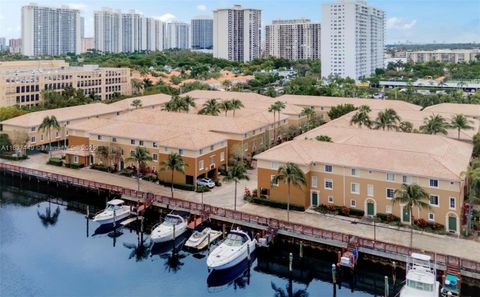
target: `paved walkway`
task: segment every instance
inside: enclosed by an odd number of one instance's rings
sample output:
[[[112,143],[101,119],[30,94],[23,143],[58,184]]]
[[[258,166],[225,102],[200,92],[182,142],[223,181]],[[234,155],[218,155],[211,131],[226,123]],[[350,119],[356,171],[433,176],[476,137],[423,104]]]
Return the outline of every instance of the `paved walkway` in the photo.
[[[414,248],[455,256],[480,262],[480,242],[447,236],[415,232],[413,239]],[[45,164],[48,156],[40,154],[32,156],[29,160],[17,162],[1,161],[3,162],[54,173],[72,176],[78,178],[94,180],[98,182],[121,186],[126,188],[137,189],[137,183],[136,179],[93,170],[86,168],[78,170],[53,166]],[[372,225],[354,224],[349,220],[315,213],[292,211],[290,215],[290,222],[308,225],[326,230],[341,232],[365,238],[374,239],[374,231]],[[286,210],[246,203],[243,199],[244,187],[256,188],[256,179],[255,172],[248,172],[251,177],[250,181],[242,181],[237,188],[237,210],[251,214],[278,219],[286,220]],[[224,183],[220,188],[216,188],[211,192],[204,193],[204,203],[219,207],[233,209],[234,193],[234,183]],[[405,246],[409,246],[410,236],[408,231],[376,227],[376,240]],[[170,188],[141,180],[141,190],[161,195],[170,196]],[[174,197],[190,201],[201,202],[201,194],[189,191],[175,190]]]

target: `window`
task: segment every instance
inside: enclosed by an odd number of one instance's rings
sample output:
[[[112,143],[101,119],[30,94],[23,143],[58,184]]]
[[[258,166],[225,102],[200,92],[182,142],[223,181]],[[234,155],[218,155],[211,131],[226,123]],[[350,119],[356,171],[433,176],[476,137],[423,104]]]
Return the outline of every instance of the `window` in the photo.
[[[31,130],[33,132],[35,132],[36,128],[34,127],[32,127]]]
[[[333,203],[334,201],[333,200],[333,196],[328,196],[328,203]]]
[[[358,176],[358,170],[356,168],[352,168],[351,171],[351,175],[354,176]]]
[[[97,135],[97,140],[102,140],[102,136],[101,135]]]
[[[155,161],[159,160],[158,159],[158,155],[156,154],[152,154],[152,159]]]
[[[199,163],[199,170],[203,170],[204,168],[204,160],[200,160]]]
[[[276,175],[271,175],[271,185],[274,186],[278,186],[278,182],[276,183],[274,182],[275,176]]]
[[[402,183],[406,184],[410,184],[411,182],[411,176],[407,176],[406,175],[402,176]]]
[[[435,221],[435,214],[430,212],[428,214],[428,220],[431,221]]]
[[[439,206],[439,196],[437,195],[430,195],[430,205],[437,206]]]
[[[74,157],[74,163],[77,164],[78,164],[79,160],[79,158],[76,154]]]
[[[132,139],[131,140],[131,145],[135,145],[136,141]]]
[[[439,184],[439,181],[435,179],[430,179],[429,182],[429,186],[434,188],[438,188]]]
[[[223,152],[220,152],[220,161],[224,161],[225,159],[225,152],[221,151]]]
[[[325,179],[324,184],[325,189],[333,189],[333,181],[330,179]]]
[[[209,157],[210,163],[210,165],[214,165],[215,163],[215,156],[214,155]]]
[[[117,142],[117,138],[116,137],[112,137],[112,142],[116,143]]]
[[[144,141],[142,140],[140,140],[139,143],[140,146],[144,146]]]
[[[356,200],[352,199],[351,202],[351,207],[356,207]]]
[[[393,199],[394,197],[395,190],[391,188],[387,188],[386,191],[386,195],[387,199]]]
[[[272,162],[271,164],[271,168],[274,169],[278,169],[279,167],[279,163],[277,162]]]
[[[312,176],[311,179],[311,186],[316,188],[318,185],[318,180],[317,176]]]
[[[134,157],[135,153],[136,152],[132,150],[131,152],[130,150],[130,157]]]
[[[324,167],[324,171],[327,172],[332,172],[333,170],[332,165],[325,165]]]
[[[202,155],[203,153],[203,149],[199,149],[199,155]]]
[[[214,149],[214,145],[211,145],[210,148],[211,151],[215,150]]]
[[[36,142],[36,140],[35,136],[32,136],[31,138],[31,142],[34,143]]]
[[[386,208],[386,212],[387,214],[391,214],[392,212],[392,206],[391,205],[387,205]]]
[[[450,197],[449,200],[449,208],[451,209],[455,209],[456,207],[456,201],[455,197]]]
[[[184,155],[184,150],[183,149],[179,149],[179,155],[182,156]]]
[[[395,174],[391,173],[387,173],[387,180],[390,181],[394,181],[395,179]]]
[[[367,187],[367,196],[372,197],[374,196],[374,186],[372,184],[368,184]]]
[[[156,142],[153,142],[152,145],[152,147],[157,148],[158,146]]]
[[[357,183],[351,183],[351,193],[355,194],[359,194],[360,192],[360,185]]]
[[[57,138],[61,137],[60,136],[60,134],[57,130],[55,136]]]

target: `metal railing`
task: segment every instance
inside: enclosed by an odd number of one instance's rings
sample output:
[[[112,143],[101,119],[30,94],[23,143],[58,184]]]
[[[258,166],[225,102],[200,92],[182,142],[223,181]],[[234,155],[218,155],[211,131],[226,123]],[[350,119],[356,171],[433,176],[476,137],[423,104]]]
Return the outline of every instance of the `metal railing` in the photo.
[[[160,195],[154,195],[153,201],[163,204],[168,205],[172,208],[180,208],[197,211],[205,211],[206,213],[229,219],[235,220],[239,222],[253,223],[262,226],[268,226],[299,235],[309,236],[312,238],[335,241],[347,244],[352,235],[340,232],[328,230],[302,224],[289,222],[277,219],[255,215],[211,205],[198,203]],[[0,163],[0,167],[3,171],[37,177],[51,181],[80,186],[96,190],[104,190],[109,191],[139,199],[152,199],[152,193],[144,192],[109,184],[102,183],[90,180],[72,177],[14,165],[10,164]],[[477,274],[480,274],[480,262],[423,250],[411,249],[405,246],[363,238],[357,236],[360,247],[366,250],[375,251],[397,256],[408,256],[412,252],[418,252],[431,255],[433,259],[436,258],[437,264],[447,267],[449,263],[456,263],[461,270]]]

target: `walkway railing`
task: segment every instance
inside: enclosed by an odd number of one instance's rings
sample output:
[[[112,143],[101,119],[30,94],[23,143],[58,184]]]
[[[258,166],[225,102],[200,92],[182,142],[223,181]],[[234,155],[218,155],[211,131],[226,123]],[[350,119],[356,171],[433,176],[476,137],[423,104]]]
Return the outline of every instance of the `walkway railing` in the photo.
[[[347,244],[352,235],[335,231],[327,230],[305,225],[246,213],[229,209],[184,200],[160,195],[154,195],[154,201],[163,204],[168,205],[172,208],[181,208],[189,210],[202,211],[221,217],[235,220],[239,222],[243,222],[256,224],[264,226],[268,226],[294,234],[307,236],[318,239],[335,241]],[[109,191],[139,199],[151,198],[151,193],[131,189],[84,179],[18,166],[10,164],[0,163],[0,169],[14,173],[23,174],[49,180],[53,182],[57,182],[80,186],[96,190],[99,189]],[[447,267],[449,263],[458,263],[462,271],[468,272],[476,274],[480,274],[480,262],[452,256],[415,249],[411,250],[409,247],[380,241],[374,241],[370,239],[358,237],[360,247],[367,250],[380,252],[386,254],[396,256],[407,256],[412,252],[418,252],[429,255],[436,259],[438,265]]]

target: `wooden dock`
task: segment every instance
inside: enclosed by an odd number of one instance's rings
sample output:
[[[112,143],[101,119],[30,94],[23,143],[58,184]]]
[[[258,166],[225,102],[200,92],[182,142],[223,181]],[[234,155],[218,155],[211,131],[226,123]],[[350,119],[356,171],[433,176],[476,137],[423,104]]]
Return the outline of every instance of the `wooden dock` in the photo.
[[[279,235],[341,248],[346,248],[351,237],[349,234],[314,227],[241,212],[205,204],[198,203],[140,191],[113,185],[101,183],[92,180],[82,179],[4,163],[0,163],[0,170],[5,174],[17,175],[21,178],[35,179],[39,181],[44,181],[58,185],[75,186],[108,193],[113,193],[121,195],[135,202],[142,202],[151,200],[151,205],[161,207],[169,207],[169,209],[179,209],[188,211],[192,214],[205,214],[208,218],[265,231],[269,228],[275,228]],[[439,269],[445,271],[449,262],[456,261],[461,275],[480,280],[480,260],[471,260],[423,250],[411,249],[409,247],[365,238],[357,237],[360,253],[384,258],[396,261],[405,262],[406,257],[413,252],[427,254],[437,259],[437,265]]]

